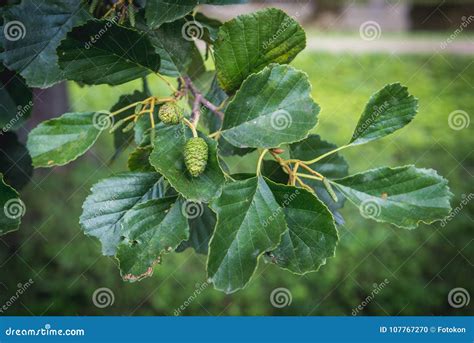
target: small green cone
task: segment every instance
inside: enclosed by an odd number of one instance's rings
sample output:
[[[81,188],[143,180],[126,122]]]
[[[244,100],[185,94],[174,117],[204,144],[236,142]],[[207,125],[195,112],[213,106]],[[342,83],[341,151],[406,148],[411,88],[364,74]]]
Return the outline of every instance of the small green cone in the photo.
[[[184,159],[186,167],[189,172],[193,177],[197,177],[203,173],[206,168],[207,163],[208,159],[209,150],[206,142],[203,138],[195,137],[188,140],[185,145],[184,150]]]
[[[166,103],[160,107],[159,112],[159,118],[164,124],[171,125],[175,125],[180,123],[183,117],[183,112],[181,108],[177,105],[175,103],[169,102],[171,103]]]

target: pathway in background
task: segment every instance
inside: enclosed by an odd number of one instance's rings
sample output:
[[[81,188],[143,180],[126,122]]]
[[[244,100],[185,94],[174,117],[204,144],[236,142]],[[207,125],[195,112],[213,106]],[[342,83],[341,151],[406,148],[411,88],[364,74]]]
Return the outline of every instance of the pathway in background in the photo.
[[[357,53],[378,52],[399,54],[414,53],[425,53],[429,54],[442,53],[469,55],[474,55],[474,38],[468,39],[460,39],[449,43],[445,40],[438,39],[409,37],[399,38],[382,38],[370,41],[365,40],[357,36],[349,37],[325,36],[323,32],[308,38],[307,47],[312,50],[335,52],[348,52]]]

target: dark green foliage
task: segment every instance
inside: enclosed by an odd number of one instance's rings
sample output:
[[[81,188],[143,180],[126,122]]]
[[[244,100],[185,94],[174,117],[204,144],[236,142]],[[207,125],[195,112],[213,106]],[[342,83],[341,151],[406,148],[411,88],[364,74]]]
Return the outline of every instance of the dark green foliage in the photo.
[[[39,124],[28,136],[27,147],[35,167],[63,166],[84,155],[105,132],[112,131],[115,137],[116,156],[135,140],[136,146],[127,159],[129,170],[104,178],[93,186],[83,206],[80,224],[85,233],[101,241],[103,255],[117,257],[123,280],[136,281],[152,276],[154,266],[160,264],[162,256],[192,245],[197,252],[207,253],[207,277],[217,290],[233,293],[249,285],[263,255],[279,267],[300,275],[318,271],[335,253],[343,221],[340,212],[346,198],[357,207],[362,217],[412,230],[420,223],[435,223],[450,214],[451,193],[446,180],[431,169],[410,166],[374,168],[348,176],[348,164],[337,152],[385,137],[410,123],[418,111],[418,102],[401,83],[389,83],[370,98],[348,143],[339,147],[311,134],[319,120],[320,107],[313,98],[312,86],[307,73],[288,65],[306,46],[306,34],[297,21],[280,10],[270,9],[240,16],[221,25],[201,15],[190,21],[189,13],[202,1],[189,1],[185,4],[175,4],[165,1],[152,1],[104,6],[98,3],[65,3],[55,8],[51,0],[40,6],[45,16],[38,19],[36,11],[27,22],[29,30],[36,27],[35,18],[43,24],[39,36],[15,43],[5,43],[4,64],[22,75],[30,85],[45,87],[64,79],[91,85],[103,84],[117,86],[153,74],[162,74],[176,79],[164,79],[168,89],[155,95],[144,81],[144,89],[122,97],[109,111],[92,108],[72,112]],[[197,38],[204,40],[215,56],[215,70],[207,70],[194,42]],[[7,12],[5,19],[14,18],[33,10],[32,1],[24,1]],[[245,164],[256,159],[245,173],[233,170],[224,159],[230,156]],[[0,233],[15,230],[20,221],[2,216],[0,220]],[[31,59],[31,47],[46,40],[43,34],[54,32],[43,52]],[[1,199],[5,204],[19,194],[2,180]],[[6,91],[10,109],[19,103],[18,91]],[[228,4],[236,1],[208,0],[208,4]],[[8,182],[15,179],[8,170],[3,171]],[[30,57],[34,70],[21,63]],[[97,18],[91,19],[84,6]]]

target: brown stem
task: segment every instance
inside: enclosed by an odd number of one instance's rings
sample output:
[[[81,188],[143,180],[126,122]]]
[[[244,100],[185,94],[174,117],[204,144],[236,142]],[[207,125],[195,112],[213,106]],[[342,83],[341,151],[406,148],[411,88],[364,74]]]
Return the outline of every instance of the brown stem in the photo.
[[[198,123],[200,118],[201,112],[200,107],[201,109],[201,100],[202,96],[201,94],[197,94],[195,97],[193,105],[191,120],[194,125],[198,125],[196,124]]]
[[[223,120],[224,116],[224,115],[218,108],[218,107],[205,98],[202,94],[195,86],[192,81],[188,76],[184,76],[183,78],[186,86],[186,88],[190,90],[195,99],[193,109],[193,116],[195,116],[195,113],[196,103],[199,105],[203,105],[222,120]]]

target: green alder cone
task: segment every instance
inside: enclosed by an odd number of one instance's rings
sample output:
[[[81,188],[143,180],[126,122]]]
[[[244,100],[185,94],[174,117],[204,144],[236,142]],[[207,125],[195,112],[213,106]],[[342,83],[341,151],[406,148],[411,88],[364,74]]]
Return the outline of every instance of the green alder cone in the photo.
[[[164,124],[171,125],[176,125],[180,123],[183,117],[183,112],[181,108],[177,105],[173,103],[167,103],[162,106],[161,107],[159,111],[159,118]]]
[[[184,158],[186,167],[189,172],[193,177],[197,177],[205,171],[207,163],[208,159],[209,151],[208,145],[204,139],[200,137],[195,137],[188,140],[184,148]]]

